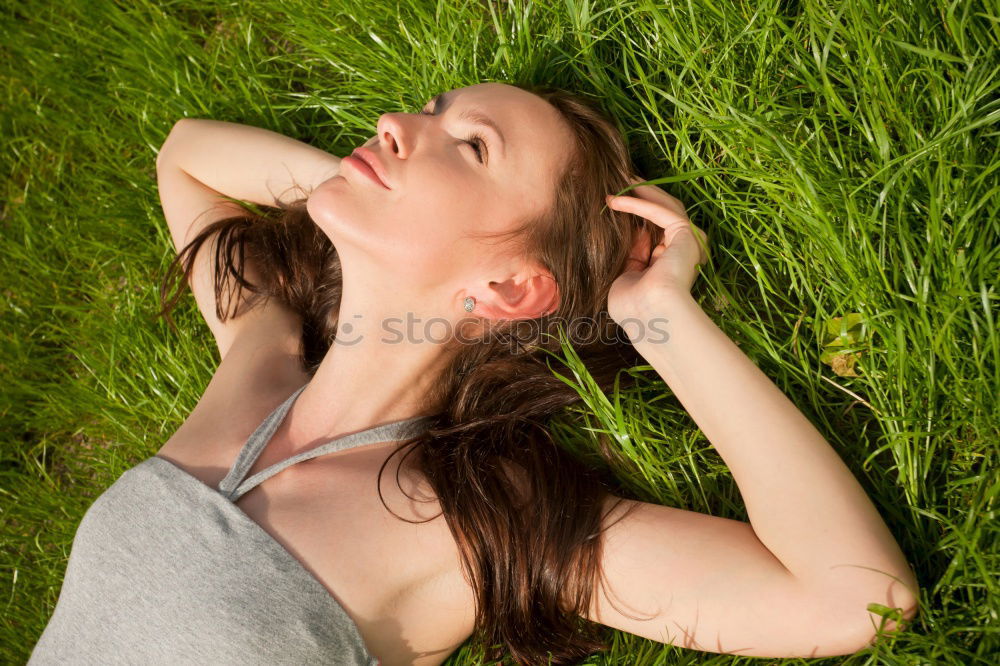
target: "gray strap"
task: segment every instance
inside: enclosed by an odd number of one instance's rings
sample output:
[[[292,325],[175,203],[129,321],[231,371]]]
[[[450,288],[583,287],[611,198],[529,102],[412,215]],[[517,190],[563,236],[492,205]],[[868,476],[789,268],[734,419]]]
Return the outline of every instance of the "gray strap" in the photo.
[[[232,492],[244,477],[260,454],[264,447],[274,434],[293,402],[308,385],[308,381],[273,410],[255,430],[241,449],[236,459],[225,478],[219,483],[219,492],[228,498],[232,499]]]
[[[298,462],[345,449],[379,442],[403,440],[416,435],[422,430],[424,417],[415,417],[410,419],[384,424],[368,429],[345,435],[276,463],[246,479],[231,495],[231,499],[235,502],[244,494],[275,474]]]
[[[253,465],[283,420],[295,399],[306,387],[308,383],[296,391],[272,412],[250,436],[227,475],[219,484],[219,492],[234,502],[247,492],[275,474],[298,462],[348,448],[380,442],[407,439],[420,433],[428,426],[428,417],[422,416],[375,426],[371,428],[342,436],[274,464],[245,480],[244,477]]]

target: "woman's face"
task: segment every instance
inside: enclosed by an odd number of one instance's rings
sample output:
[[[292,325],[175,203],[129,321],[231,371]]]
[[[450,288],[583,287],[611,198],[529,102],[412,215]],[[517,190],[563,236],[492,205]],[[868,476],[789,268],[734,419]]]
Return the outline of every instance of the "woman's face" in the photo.
[[[486,83],[445,92],[435,104],[427,103],[421,113],[385,113],[378,120],[376,137],[363,145],[379,163],[388,189],[366,176],[353,158],[342,161],[338,175],[320,184],[307,199],[307,212],[336,246],[347,276],[356,265],[419,292],[448,294],[473,287],[472,282],[511,277],[498,275],[514,266],[493,239],[476,239],[473,234],[504,232],[549,207],[554,197],[554,186],[570,150],[571,133],[556,109],[534,94],[506,84]],[[494,121],[501,134],[463,115],[475,111]]]

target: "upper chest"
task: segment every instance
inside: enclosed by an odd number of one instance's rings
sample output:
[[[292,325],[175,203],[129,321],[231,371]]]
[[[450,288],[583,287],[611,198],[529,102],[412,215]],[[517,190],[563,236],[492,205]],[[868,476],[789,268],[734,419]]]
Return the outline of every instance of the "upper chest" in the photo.
[[[472,633],[474,600],[471,588],[462,574],[458,548],[428,484],[412,467],[400,464],[403,452],[390,457],[395,443],[380,443],[300,461],[269,477],[237,499],[234,504],[265,531],[322,584],[353,619],[370,651],[385,663],[439,664]],[[199,419],[198,423],[185,423],[157,453],[213,489],[218,489],[246,440],[239,433],[255,426],[214,430],[205,426],[214,419]],[[269,442],[244,478],[249,477],[293,455],[278,435]]]

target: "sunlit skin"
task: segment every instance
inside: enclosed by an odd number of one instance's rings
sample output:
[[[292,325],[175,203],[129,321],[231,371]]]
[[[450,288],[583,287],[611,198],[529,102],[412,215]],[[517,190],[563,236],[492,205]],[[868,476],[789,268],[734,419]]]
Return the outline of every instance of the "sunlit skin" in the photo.
[[[500,84],[482,84],[452,92],[434,115],[395,113],[379,117],[376,136],[365,144],[382,165],[389,188],[368,177],[361,166],[273,132],[199,118],[176,125],[157,159],[162,199],[178,248],[195,212],[218,191],[263,204],[294,182],[308,185],[307,211],[340,252],[344,280],[339,336],[273,438],[272,461],[285,459],[346,433],[435,411],[443,406],[424,404],[454,350],[444,345],[462,320],[524,319],[559,310],[560,295],[550,274],[510,247],[475,235],[509,231],[551,208],[555,184],[572,153],[572,131],[555,109],[525,90]],[[602,588],[587,616],[595,621],[656,641],[679,641],[689,647],[764,656],[822,656],[846,654],[868,643],[880,618],[867,607],[873,602],[903,609],[909,619],[917,609],[917,582],[900,548],[856,477],[808,418],[707,315],[689,291],[708,256],[707,236],[689,220],[683,203],[657,187],[639,185],[624,195],[606,197],[607,210],[646,219],[650,235],[634,234],[631,257],[607,294],[607,311],[613,320],[668,318],[669,343],[637,339],[634,348],[661,378],[722,458],[738,484],[752,524],[647,502],[602,535]],[[221,354],[237,348],[240,362],[253,354],[285,396],[307,379],[294,365],[301,332],[292,312],[276,309],[257,316],[282,328],[255,337],[214,324]],[[383,442],[327,467],[319,457],[283,471],[295,490],[284,494],[297,509],[326,488],[334,471],[371,478],[393,442]],[[508,137],[506,155],[494,133],[459,117],[474,107],[493,118]],[[440,514],[435,508],[397,501],[394,508],[426,521]],[[395,481],[410,500],[427,498],[420,479],[399,480]],[[198,305],[211,313],[212,293],[202,284]],[[209,179],[211,187],[193,188],[189,177]],[[462,309],[467,295],[478,300],[473,314]],[[469,143],[478,133],[485,139],[481,154]],[[625,218],[607,215],[598,223],[625,224]]]
[[[485,83],[448,91],[435,116],[429,103],[418,113],[385,113],[378,119],[376,136],[364,144],[381,160],[390,190],[369,179],[346,159],[337,174],[314,189],[307,200],[307,212],[337,248],[344,274],[338,338],[287,416],[289,440],[309,448],[315,440],[425,413],[421,401],[450,354],[441,343],[464,318],[533,318],[558,308],[558,289],[547,269],[501,247],[497,239],[476,238],[475,234],[506,231],[547,208],[553,200],[555,183],[569,154],[571,131],[556,109],[537,96],[511,85]],[[472,106],[498,123],[505,137],[505,147],[493,131],[457,116]],[[466,140],[478,133],[485,141],[481,164],[473,147]],[[471,315],[463,307],[467,295],[477,302]]]

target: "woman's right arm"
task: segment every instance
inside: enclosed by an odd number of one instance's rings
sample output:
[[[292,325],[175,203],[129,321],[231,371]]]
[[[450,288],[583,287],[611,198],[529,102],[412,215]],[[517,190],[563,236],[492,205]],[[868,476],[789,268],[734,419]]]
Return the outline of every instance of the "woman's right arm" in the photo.
[[[339,172],[340,158],[302,142],[272,131],[245,125],[205,119],[185,119],[176,122],[161,148],[156,160],[159,196],[175,248],[178,252],[203,229],[214,221],[245,212],[240,206],[224,199],[222,195],[260,205],[273,206],[307,196],[315,187]],[[214,244],[212,238],[195,256],[190,283],[198,308],[213,334],[222,360],[235,344],[246,332],[254,338],[243,341],[257,349],[263,345],[282,353],[295,353],[301,337],[301,321],[295,312],[273,299],[239,317],[221,321],[216,315],[213,256]],[[248,260],[245,265],[245,278],[257,283],[260,270]]]
[[[276,132],[247,125],[209,119],[183,118],[175,123],[157,157],[157,168],[178,168],[207,187],[226,196],[262,205],[274,206],[277,201],[287,202],[304,196],[322,182],[338,174],[341,158],[313,146]],[[305,192],[294,189],[299,185]]]

